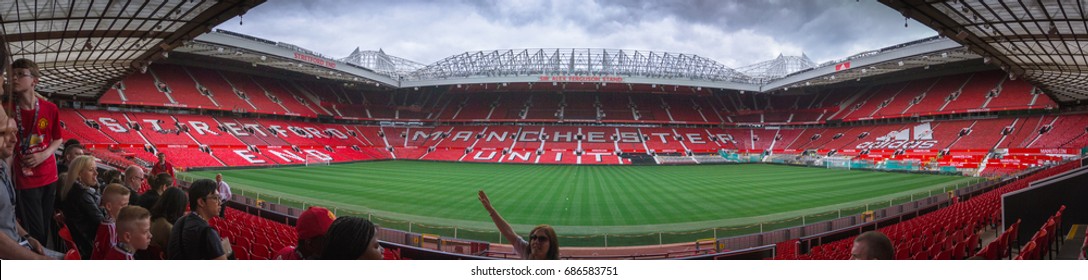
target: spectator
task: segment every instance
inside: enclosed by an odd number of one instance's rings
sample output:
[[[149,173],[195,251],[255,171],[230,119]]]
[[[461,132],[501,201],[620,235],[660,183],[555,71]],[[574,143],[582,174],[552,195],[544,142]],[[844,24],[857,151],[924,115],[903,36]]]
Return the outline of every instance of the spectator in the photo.
[[[153,166],[151,172],[152,175],[156,175],[161,173],[165,173],[169,174],[175,184],[177,182],[173,165],[167,161],[165,154],[161,152],[157,154],[158,160]]]
[[[147,249],[151,241],[152,236],[150,230],[150,213],[146,209],[139,206],[125,206],[119,213],[116,222],[117,243],[104,255],[103,259],[108,260],[133,260],[136,251]]]
[[[138,203],[138,205],[147,209],[153,209],[154,206],[164,192],[167,186],[171,185],[173,181],[169,174],[159,174],[151,178],[150,183],[150,190],[142,194]],[[182,205],[185,205],[183,201]]]
[[[161,197],[155,204],[151,210],[152,218],[151,232],[152,236],[151,244],[148,250],[142,254],[138,252],[137,257],[141,259],[161,259],[165,256],[161,254],[167,248],[173,227],[174,221],[176,221],[185,214],[186,206],[188,201],[186,192],[178,188],[169,188],[164,191]],[[170,178],[168,174],[159,174],[159,178]]]
[[[375,225],[368,220],[356,217],[347,216],[338,218],[331,224],[326,234],[327,242],[321,255],[321,259],[328,260],[379,260],[383,258],[383,250],[378,241],[377,236],[377,229]]]
[[[81,143],[78,139],[74,138],[69,138],[71,139],[66,140],[63,142],[61,147],[64,149],[67,149],[68,147],[75,146],[79,146],[82,144]]]
[[[37,64],[29,59],[14,60],[12,67],[14,78],[11,82],[13,87],[12,99],[15,104],[15,112],[12,112],[18,126],[16,142],[18,146],[14,155],[12,171],[16,186],[17,204],[17,215],[24,226],[36,240],[47,240],[51,224],[48,222],[54,214],[54,201],[57,187],[54,183],[58,181],[58,177],[55,153],[62,143],[58,107],[39,95],[35,90],[41,76]]]
[[[221,198],[221,202],[223,203],[223,207],[221,207],[219,211],[218,216],[225,219],[224,213],[225,214],[226,203],[230,201],[232,194],[229,186],[223,179],[221,173],[216,175],[216,180],[219,194]]]
[[[877,231],[869,231],[861,234],[855,238],[851,252],[851,260],[895,260],[894,246],[888,237],[882,233]]]
[[[171,260],[225,260],[229,254],[229,243],[220,239],[218,232],[209,225],[207,221],[213,218],[218,213],[221,202],[216,189],[217,187],[215,181],[208,179],[203,179],[193,182],[188,192],[189,205],[191,212],[180,218],[175,222],[171,232],[166,251]]]
[[[17,131],[17,126],[14,119],[8,117],[2,106],[0,106],[0,188],[4,188],[0,193],[0,234],[0,259],[51,259],[44,254],[46,250],[41,243],[28,234],[17,222],[15,206],[16,202],[15,188],[12,181],[11,170],[6,162],[13,154],[16,143],[15,138]],[[4,60],[0,68],[0,77],[8,62],[0,47],[0,59]],[[0,96],[4,93],[2,83],[0,83]]]
[[[296,223],[296,228],[298,236],[298,246],[287,246],[279,250],[275,259],[280,260],[295,260],[312,259],[321,255],[326,244],[326,240],[325,236],[330,226],[336,219],[335,215],[326,208],[318,207],[311,207],[301,214],[300,214]]]
[[[105,219],[99,224],[98,229],[95,235],[92,251],[90,259],[95,260],[99,260],[104,259],[106,255],[118,243],[115,221],[122,209],[129,205],[129,200],[130,190],[123,185],[114,183],[106,186],[103,190],[101,200],[101,207],[106,214]]]
[[[139,196],[138,192],[143,184],[145,183],[145,174],[142,167],[135,165],[130,165],[125,170],[122,178],[124,186],[130,190],[129,205],[138,205],[139,201]]]
[[[74,144],[66,145],[62,155],[61,162],[58,163],[58,174],[62,174],[67,172],[69,165],[74,158],[86,154],[83,146],[78,144]]]
[[[97,171],[94,164],[95,159],[93,156],[84,155],[75,158],[61,186],[60,195],[61,209],[65,216],[66,223],[77,246],[80,254],[85,259],[90,259],[95,231],[101,222],[105,219],[106,215],[99,206],[100,200],[100,194],[96,191],[97,177]]]
[[[504,237],[511,242],[516,252],[521,258],[529,260],[559,260],[559,246],[557,236],[554,229],[548,225],[540,225],[534,228],[530,232],[530,240],[527,242],[513,230],[509,223],[505,221],[497,211],[493,208],[487,195],[482,190],[478,192],[479,199],[489,214],[496,226]]]

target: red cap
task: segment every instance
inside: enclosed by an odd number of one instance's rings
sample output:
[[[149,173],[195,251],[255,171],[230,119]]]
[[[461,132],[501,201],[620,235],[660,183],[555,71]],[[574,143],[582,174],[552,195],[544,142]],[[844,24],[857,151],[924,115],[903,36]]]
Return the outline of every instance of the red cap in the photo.
[[[336,218],[334,214],[326,208],[320,207],[310,207],[298,217],[296,224],[299,239],[310,239],[323,236]]]

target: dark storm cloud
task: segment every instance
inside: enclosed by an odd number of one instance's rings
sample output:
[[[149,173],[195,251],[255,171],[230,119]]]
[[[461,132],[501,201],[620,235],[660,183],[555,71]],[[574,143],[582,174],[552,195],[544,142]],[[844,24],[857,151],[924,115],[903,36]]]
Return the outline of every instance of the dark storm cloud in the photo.
[[[624,11],[621,16],[608,19],[625,24],[640,22],[663,17],[673,17],[686,22],[709,25],[726,30],[738,30],[747,29],[772,36],[781,41],[794,43],[800,46],[812,57],[827,60],[841,57],[830,57],[834,55],[841,55],[843,50],[851,50],[855,45],[873,45],[872,49],[936,34],[919,23],[911,21],[913,28],[902,27],[903,17],[893,10],[873,1],[860,2],[850,1],[728,1],[706,0],[693,1],[629,0],[599,0],[601,6],[621,7]]]
[[[345,56],[357,46],[367,49],[383,48],[387,53],[427,63],[466,51],[513,48],[583,47],[652,50],[695,54],[714,59],[730,67],[737,67],[773,58],[779,54],[799,55],[802,51],[817,63],[933,35],[933,31],[915,22],[908,28],[903,28],[903,18],[895,11],[871,0],[861,2],[836,0],[818,1],[758,1],[556,0],[370,1],[331,0],[327,1],[282,1],[272,0],[246,13],[243,26],[236,20],[224,23],[221,28],[296,45],[336,57]]]

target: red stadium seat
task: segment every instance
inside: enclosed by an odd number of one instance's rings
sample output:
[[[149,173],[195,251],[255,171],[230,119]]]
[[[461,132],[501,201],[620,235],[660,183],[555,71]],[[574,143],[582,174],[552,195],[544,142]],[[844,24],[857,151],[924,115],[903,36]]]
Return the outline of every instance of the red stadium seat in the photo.
[[[64,260],[80,260],[81,256],[78,250],[71,233],[70,229],[66,225],[64,221],[64,216],[61,212],[57,212],[54,216],[54,221],[55,219],[60,227],[58,231],[58,236],[64,242],[68,249],[68,250],[65,254]]]
[[[951,251],[952,253],[950,257],[953,260],[961,260],[967,257],[966,248],[968,243],[966,242],[960,242],[955,245],[954,245]]]
[[[1022,249],[1016,259],[1027,260],[1033,260],[1038,259],[1037,252],[1037,244],[1033,241],[1029,241]]]
[[[938,252],[933,259],[934,260],[952,260],[952,254],[951,250],[943,250],[939,252]]]

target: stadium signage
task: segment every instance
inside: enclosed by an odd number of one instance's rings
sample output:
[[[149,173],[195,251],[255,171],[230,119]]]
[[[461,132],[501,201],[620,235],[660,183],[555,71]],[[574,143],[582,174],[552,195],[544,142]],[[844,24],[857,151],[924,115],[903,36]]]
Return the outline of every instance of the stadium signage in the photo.
[[[1039,153],[1046,154],[1063,154],[1074,155],[1078,154],[1076,150],[1074,149],[1039,149]]]
[[[549,81],[552,82],[601,82],[624,83],[624,77],[614,76],[572,76],[554,75],[552,76],[539,76],[539,82],[545,82]]]
[[[908,149],[913,149],[918,148],[923,149],[927,149],[935,147],[939,141],[934,140],[916,141],[904,141],[900,140],[898,141],[872,142],[868,142],[862,143],[857,146],[858,149],[880,149],[884,148],[897,149],[901,148]]]
[[[329,68],[336,69],[337,65],[335,61],[328,60],[318,57],[310,55],[299,53],[294,53],[294,59],[298,60]]]
[[[864,142],[857,145],[855,149],[882,149],[886,148],[891,149],[930,149],[936,147],[938,141],[932,138],[932,130],[929,123],[924,123],[911,128],[895,131],[890,131],[887,135],[879,137],[874,142]]]
[[[846,70],[851,68],[851,62],[849,61],[845,61],[847,62],[840,63],[835,65],[835,71],[841,71]]]

